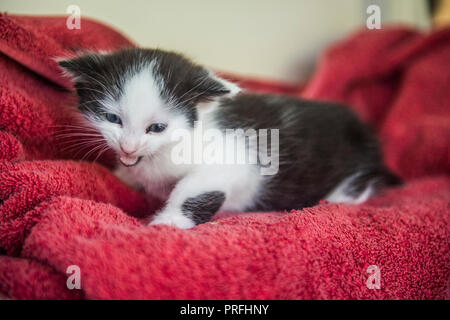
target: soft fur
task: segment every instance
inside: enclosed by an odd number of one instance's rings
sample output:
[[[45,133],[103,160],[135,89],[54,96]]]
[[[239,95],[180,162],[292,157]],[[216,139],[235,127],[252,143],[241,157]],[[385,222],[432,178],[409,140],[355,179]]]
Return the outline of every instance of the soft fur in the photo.
[[[168,224],[187,229],[208,220],[219,210],[235,211],[296,209],[314,205],[321,199],[337,202],[360,203],[368,199],[380,186],[399,183],[397,179],[384,168],[377,141],[368,128],[359,121],[349,108],[329,103],[322,103],[285,97],[242,93],[238,87],[176,53],[147,49],[127,49],[109,54],[88,54],[77,58],[59,61],[60,65],[73,77],[79,98],[79,108],[90,125],[100,132],[107,145],[117,153],[123,166],[119,167],[117,175],[134,186],[142,186],[147,192],[167,201],[165,208],[155,217],[151,224]],[[175,163],[174,156],[179,141],[172,138],[183,129],[191,142],[200,135],[202,147],[190,150],[196,158],[210,142],[215,153],[222,152],[225,158],[236,151],[237,158],[255,157],[256,161],[207,162],[203,157],[198,161]],[[204,129],[223,134],[223,144],[205,137]],[[261,146],[264,139],[268,148],[263,155]],[[227,134],[230,129],[240,132],[231,137]],[[155,125],[162,127],[161,133],[152,131]],[[262,155],[271,157],[266,161],[262,160]],[[275,137],[270,130],[276,130]],[[272,173],[263,173],[270,169]]]

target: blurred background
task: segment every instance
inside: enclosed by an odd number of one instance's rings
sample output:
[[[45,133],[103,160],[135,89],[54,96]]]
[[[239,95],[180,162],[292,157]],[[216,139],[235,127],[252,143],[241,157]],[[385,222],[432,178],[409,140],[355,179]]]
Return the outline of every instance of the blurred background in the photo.
[[[369,5],[378,5],[381,9],[381,26],[393,23],[407,24],[423,29],[431,28],[430,7],[436,7],[436,1],[416,0],[288,0],[229,0],[225,1],[203,0],[133,0],[123,1],[101,0],[1,0],[0,10],[13,14],[67,15],[66,10],[69,5],[78,5],[82,15],[97,19],[115,27],[141,46],[148,47],[158,47],[182,52],[198,62],[220,70],[224,70],[240,75],[277,80],[289,83],[298,83],[307,79],[313,71],[320,52],[331,43],[360,27],[365,27],[369,15],[366,11]]]

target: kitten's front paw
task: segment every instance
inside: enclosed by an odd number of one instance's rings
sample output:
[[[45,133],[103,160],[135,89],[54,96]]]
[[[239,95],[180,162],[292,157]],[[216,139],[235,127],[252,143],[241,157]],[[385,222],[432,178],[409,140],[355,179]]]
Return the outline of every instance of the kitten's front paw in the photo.
[[[157,215],[156,216],[149,224],[150,225],[157,225],[161,224],[173,226],[177,227],[181,229],[187,229],[191,228],[195,226],[195,223],[190,219],[179,212],[175,212],[163,211],[163,212]]]

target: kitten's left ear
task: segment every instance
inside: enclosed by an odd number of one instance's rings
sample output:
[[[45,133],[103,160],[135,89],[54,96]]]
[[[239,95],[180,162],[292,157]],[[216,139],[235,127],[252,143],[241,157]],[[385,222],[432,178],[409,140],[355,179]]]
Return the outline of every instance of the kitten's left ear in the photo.
[[[199,82],[195,88],[192,93],[193,99],[199,102],[211,101],[218,97],[231,97],[235,95],[241,91],[241,88],[237,85],[220,77],[219,77],[212,72],[208,70],[208,76]]]
[[[219,83],[222,88],[223,89],[218,90],[219,95],[227,95],[232,96],[240,92],[241,88],[236,84],[217,76],[212,72],[210,72],[210,77],[215,81]]]

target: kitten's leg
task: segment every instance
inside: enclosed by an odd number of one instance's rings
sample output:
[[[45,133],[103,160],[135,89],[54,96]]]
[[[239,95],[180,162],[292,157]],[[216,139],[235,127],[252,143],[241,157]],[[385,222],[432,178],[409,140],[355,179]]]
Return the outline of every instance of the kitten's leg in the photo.
[[[226,200],[226,195],[232,187],[232,183],[216,172],[198,172],[187,176],[181,180],[175,187],[170,195],[166,206],[162,211],[158,213],[150,224],[163,224],[172,225],[181,228],[191,228],[198,224],[209,221],[213,215],[217,212]]]

